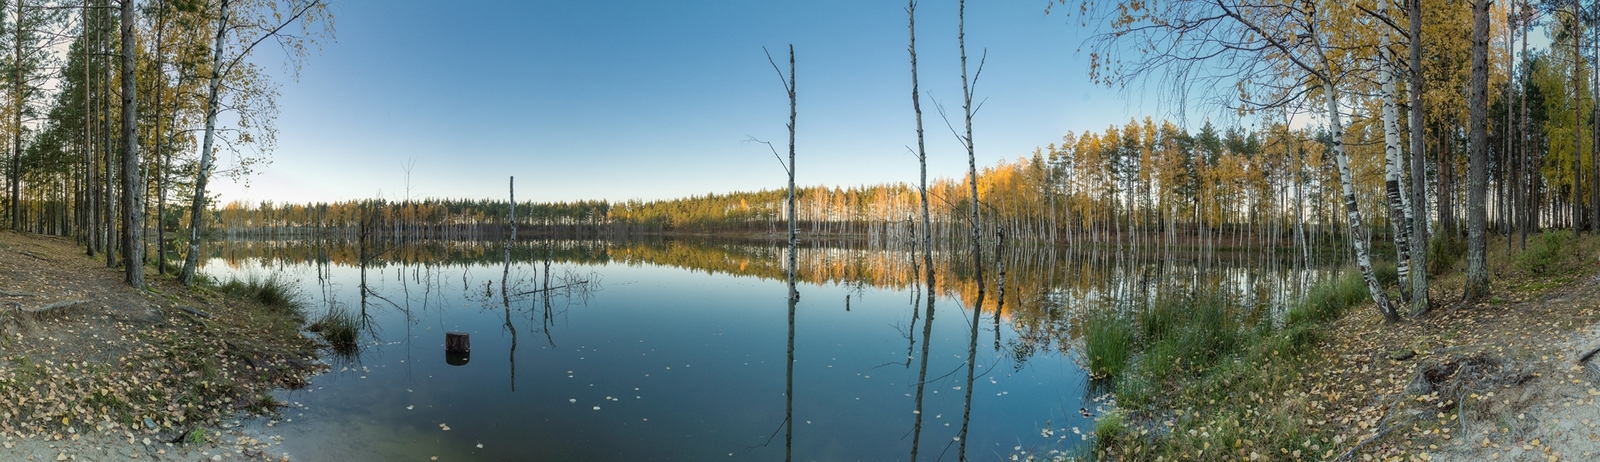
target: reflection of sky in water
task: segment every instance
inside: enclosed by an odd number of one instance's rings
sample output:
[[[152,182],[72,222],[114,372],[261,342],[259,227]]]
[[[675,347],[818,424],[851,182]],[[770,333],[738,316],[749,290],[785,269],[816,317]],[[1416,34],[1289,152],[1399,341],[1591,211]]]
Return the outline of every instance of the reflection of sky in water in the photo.
[[[584,304],[554,297],[547,330],[542,299],[514,301],[509,309],[515,334],[505,328],[506,311],[499,297],[500,265],[438,267],[392,266],[367,273],[374,292],[395,303],[368,299],[374,328],[357,362],[334,361],[334,371],[314,378],[309,389],[280,394],[291,405],[272,432],[285,436],[284,450],[306,460],[479,460],[685,460],[782,459],[787,315],[783,282],[657,266],[553,264],[555,274],[595,271],[603,276],[603,288]],[[829,285],[803,285],[796,313],[793,456],[801,460],[892,460],[909,458],[918,361],[907,362],[910,292]],[[1032,357],[1017,371],[1005,346],[996,353],[990,319],[980,336],[968,455],[986,459],[1011,454],[1014,447],[1068,448],[1080,438],[1069,429],[1093,425],[1079,414],[1085,381],[1075,361],[1050,348]],[[940,299],[935,318],[919,457],[956,459],[954,439],[961,425],[970,313],[949,299]],[[359,310],[358,269],[333,266],[329,294],[348,309]],[[442,347],[445,330],[472,333],[471,363],[460,367],[446,366]],[[295,278],[312,301],[324,298],[312,265],[271,266]],[[543,281],[542,266],[524,262],[512,267],[513,290],[532,290]],[[247,263],[236,268],[214,260],[207,268],[214,275],[268,271]],[[1040,436],[1046,422],[1066,432]],[[1000,330],[1008,344],[1016,333],[1005,323]],[[516,344],[514,390],[510,348]],[[493,281],[492,297],[484,298],[485,281]]]

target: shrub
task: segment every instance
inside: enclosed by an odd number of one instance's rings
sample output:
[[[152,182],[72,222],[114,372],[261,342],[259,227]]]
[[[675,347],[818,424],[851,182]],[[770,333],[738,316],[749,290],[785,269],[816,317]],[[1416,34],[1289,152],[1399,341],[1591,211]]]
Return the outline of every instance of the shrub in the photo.
[[[1543,273],[1555,267],[1563,257],[1563,249],[1567,247],[1572,237],[1570,233],[1564,230],[1557,231],[1546,231],[1526,250],[1516,256],[1516,265],[1523,270],[1535,273]]]
[[[1398,269],[1394,264],[1384,263],[1373,263],[1373,270],[1374,276],[1380,287],[1389,287],[1398,284],[1399,278]]]
[[[1435,275],[1444,273],[1453,268],[1466,252],[1466,242],[1457,235],[1450,233],[1439,233],[1432,237],[1428,245],[1427,257],[1429,274]]]

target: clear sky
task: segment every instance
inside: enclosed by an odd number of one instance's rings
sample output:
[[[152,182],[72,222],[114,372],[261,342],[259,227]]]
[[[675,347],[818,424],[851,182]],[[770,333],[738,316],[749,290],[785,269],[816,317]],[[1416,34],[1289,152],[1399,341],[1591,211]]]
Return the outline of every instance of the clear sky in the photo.
[[[213,184],[223,200],[326,201],[373,197],[402,198],[407,194],[405,165],[411,164],[411,197],[504,198],[506,177],[516,175],[519,199],[546,201],[589,199],[648,199],[781,187],[785,174],[765,146],[741,142],[749,135],[781,145],[786,141],[787,97],[761,49],[766,45],[779,60],[793,42],[798,62],[798,183],[847,186],[916,180],[914,119],[911,109],[905,2],[870,0],[539,1],[459,2],[330,0],[338,35],[309,60],[297,79],[281,76],[279,144],[271,162],[245,184],[223,180]],[[1065,16],[1043,14],[1048,0],[974,0],[966,6],[969,67],[988,49],[988,60],[976,92],[986,102],[974,122],[979,164],[1026,155],[1070,131],[1098,130],[1147,114],[1162,118],[1154,102],[1088,83],[1086,55],[1076,52],[1086,34]],[[966,155],[934,107],[942,102],[959,130],[961,95],[955,0],[923,0],[918,7],[918,48],[931,177],[957,177],[965,171]],[[277,50],[262,48],[255,59],[279,70]]]

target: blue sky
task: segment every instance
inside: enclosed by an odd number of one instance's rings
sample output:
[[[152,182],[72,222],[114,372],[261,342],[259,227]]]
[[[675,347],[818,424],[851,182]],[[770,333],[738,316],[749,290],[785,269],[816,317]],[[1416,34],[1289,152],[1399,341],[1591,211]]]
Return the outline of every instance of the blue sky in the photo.
[[[848,0],[442,2],[331,0],[338,34],[306,63],[298,78],[281,75],[279,144],[268,165],[246,184],[220,181],[215,188],[223,200],[327,201],[380,196],[396,200],[407,195],[405,164],[411,164],[411,197],[504,197],[506,176],[517,176],[519,200],[650,199],[780,187],[786,178],[766,147],[742,142],[747,135],[781,144],[786,140],[787,98],[761,47],[766,45],[779,60],[793,42],[798,58],[798,183],[842,186],[916,180],[916,162],[904,146],[915,146],[904,2]],[[1043,14],[1047,0],[970,1],[967,20],[970,67],[987,47],[989,59],[976,92],[986,102],[974,123],[979,163],[1026,155],[1070,131],[1099,130],[1137,116],[1163,114],[1154,101],[1089,84],[1086,76],[1087,56],[1076,52],[1086,34],[1064,16]],[[955,177],[965,171],[966,155],[933,106],[941,101],[958,125],[961,107],[955,0],[924,0],[918,7],[918,48],[931,176]],[[277,50],[263,49],[255,59],[273,69],[282,68]]]

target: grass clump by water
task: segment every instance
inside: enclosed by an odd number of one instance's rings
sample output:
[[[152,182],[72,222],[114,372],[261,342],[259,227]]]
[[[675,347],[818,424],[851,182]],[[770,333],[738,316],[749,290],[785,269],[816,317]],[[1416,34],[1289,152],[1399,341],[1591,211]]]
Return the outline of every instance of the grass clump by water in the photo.
[[[1124,315],[1106,310],[1101,310],[1089,315],[1084,322],[1085,354],[1091,375],[1098,377],[1113,377],[1120,376],[1132,351],[1134,336],[1133,326]]]
[[[1320,332],[1349,309],[1368,300],[1368,290],[1360,272],[1352,268],[1311,288],[1303,301],[1290,307],[1278,323],[1270,316],[1248,316],[1243,304],[1223,293],[1193,293],[1159,298],[1125,315],[1092,315],[1085,322],[1085,344],[1093,372],[1108,376],[1116,393],[1115,409],[1102,415],[1096,425],[1094,453],[1098,458],[1145,460],[1194,460],[1250,458],[1252,453],[1270,458],[1301,459],[1324,455],[1311,447],[1317,433],[1308,426],[1295,399],[1284,399],[1301,380],[1303,365],[1320,340]],[[1118,356],[1126,359],[1124,365],[1105,364]],[[1090,348],[1101,353],[1098,367]],[[1390,265],[1387,276],[1393,280],[1394,269]]]
[[[334,305],[330,310],[307,328],[309,330],[318,334],[325,340],[336,354],[347,357],[352,356],[357,352],[360,332],[359,327],[359,322],[355,314]]]
[[[243,279],[232,277],[228,281],[216,286],[217,290],[236,297],[257,302],[266,307],[278,310],[286,314],[301,315],[304,305],[304,299],[294,283],[283,276],[275,273],[264,277],[252,274]]]
[[[1290,309],[1286,315],[1286,325],[1294,327],[1331,321],[1340,317],[1347,308],[1365,301],[1370,295],[1362,274],[1357,270],[1352,269],[1341,272],[1340,276],[1312,287],[1301,302]]]

